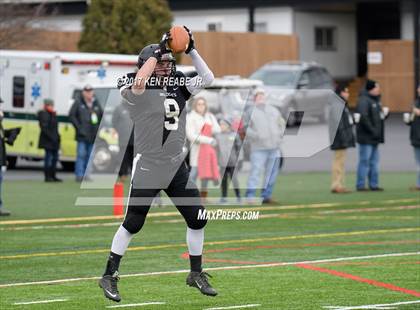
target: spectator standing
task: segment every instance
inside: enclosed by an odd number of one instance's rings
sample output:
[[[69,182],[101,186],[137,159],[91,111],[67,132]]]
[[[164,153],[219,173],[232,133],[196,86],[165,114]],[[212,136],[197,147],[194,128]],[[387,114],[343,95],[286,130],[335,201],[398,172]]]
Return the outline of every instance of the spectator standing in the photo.
[[[247,184],[246,197],[250,203],[255,199],[256,193],[262,173],[264,175],[263,184],[261,192],[261,196],[263,204],[273,204],[277,203],[272,198],[272,194],[276,181],[279,169],[280,157],[280,147],[285,127],[285,121],[278,110],[274,107],[266,104],[266,98],[264,90],[256,89],[253,101],[253,105],[247,108],[247,119],[245,123],[246,127],[246,137],[247,141],[250,145],[250,157],[251,169]]]
[[[122,160],[118,175],[120,182],[124,182],[127,177],[130,173],[131,168],[134,154],[134,141],[133,124],[128,111],[122,103],[115,108],[112,117],[112,124],[113,128],[117,131],[118,135],[118,139],[120,152],[119,156]]]
[[[221,119],[219,123],[221,130],[221,132],[215,136],[217,141],[218,151],[218,160],[220,167],[221,174],[223,175],[221,185],[221,191],[222,195],[221,199],[221,203],[227,203],[226,199],[228,190],[229,177],[232,181],[234,190],[238,202],[241,202],[241,198],[240,194],[239,183],[235,174],[235,168],[238,164],[240,159],[240,154],[242,142],[238,133],[232,130],[231,124],[229,120],[225,119]]]
[[[43,109],[38,112],[38,117],[40,128],[40,134],[38,147],[45,150],[44,161],[44,172],[45,182],[61,182],[62,180],[56,177],[56,165],[58,160],[60,145],[60,136],[58,130],[58,123],[56,113],[54,109],[54,104],[53,100],[49,99],[44,99],[44,104]]]
[[[357,191],[383,191],[383,188],[379,187],[379,152],[378,145],[384,142],[384,121],[387,114],[387,108],[383,108],[380,99],[381,88],[378,82],[371,80],[367,80],[365,88],[360,95],[357,107],[357,111],[360,115],[360,120],[357,125],[357,139],[359,151],[359,159],[357,171],[357,178],[356,187]],[[365,188],[367,178],[369,189]]]
[[[415,191],[420,191],[420,84],[417,89],[417,93],[418,95],[413,107],[411,115],[407,115],[406,123],[410,125],[410,138],[411,144],[414,148],[414,152],[417,168],[417,179],[415,187],[409,189]]]
[[[353,131],[354,123],[353,117],[348,107],[349,89],[344,85],[337,85],[335,92],[344,102],[344,107],[342,113],[341,112],[342,105],[334,104],[330,106],[329,128],[331,145],[330,147],[334,152],[334,157],[332,167],[332,180],[331,189],[332,193],[349,193],[350,191],[345,188],[345,168],[346,150],[351,147],[355,147],[355,136]],[[337,114],[341,114],[341,118],[337,118]],[[336,110],[340,107],[340,111]]]
[[[208,109],[206,99],[199,97],[194,100],[191,112],[187,115],[186,130],[186,134],[190,144],[190,164],[191,168],[190,175],[191,180],[196,181],[198,175],[200,177],[201,183],[201,196],[204,201],[207,196],[207,185],[209,179],[213,179],[217,177],[218,169],[215,170],[214,163],[215,155],[217,160],[217,155],[214,146],[216,145],[216,141],[213,135],[220,133],[220,128],[216,118]],[[198,167],[200,161],[201,165],[200,176]]]
[[[10,216],[11,212],[3,208],[2,193],[3,174],[6,170],[7,164],[6,148],[5,144],[13,145],[13,143],[20,131],[20,128],[11,129],[7,130],[4,129],[2,123],[4,114],[0,108],[0,216]],[[3,102],[0,97],[0,107]]]
[[[99,103],[95,98],[93,89],[90,85],[86,85],[83,89],[81,98],[77,99],[71,108],[69,117],[76,130],[77,150],[77,154],[75,168],[76,181],[81,182],[85,174],[91,152],[92,152],[95,139],[103,113],[103,111]]]

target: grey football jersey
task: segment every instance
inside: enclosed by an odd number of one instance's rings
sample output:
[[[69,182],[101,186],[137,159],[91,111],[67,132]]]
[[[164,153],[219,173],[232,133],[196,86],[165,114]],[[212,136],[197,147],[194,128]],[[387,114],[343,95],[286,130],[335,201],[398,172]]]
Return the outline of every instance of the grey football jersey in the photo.
[[[182,72],[176,72],[175,76],[176,82],[163,88],[159,86],[151,86],[147,85],[143,94],[139,95],[134,95],[131,90],[136,74],[131,72],[118,80],[118,87],[124,100],[123,103],[126,107],[134,124],[134,148],[136,153],[141,154],[147,158],[166,160],[173,158],[182,153],[185,144],[186,116],[186,102],[191,94],[179,79],[186,79]]]

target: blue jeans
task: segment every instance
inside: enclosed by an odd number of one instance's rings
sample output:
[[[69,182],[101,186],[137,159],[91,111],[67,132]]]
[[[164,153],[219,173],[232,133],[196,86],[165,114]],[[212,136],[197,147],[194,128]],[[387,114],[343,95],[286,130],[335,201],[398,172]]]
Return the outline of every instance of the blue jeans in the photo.
[[[417,166],[417,177],[416,186],[419,187],[420,187],[420,147],[414,147],[415,158]]]
[[[264,199],[270,199],[274,188],[279,170],[280,155],[280,151],[277,149],[268,149],[264,150],[260,150],[252,151],[250,155],[250,159],[251,167],[249,178],[248,177],[246,196],[248,198],[254,198],[256,195],[256,190],[259,186],[260,180],[262,173],[264,173],[264,181],[263,186],[261,192],[261,197]]]
[[[83,141],[78,141],[77,144],[77,154],[75,166],[75,171],[76,177],[81,178],[83,177],[86,171],[86,170],[93,147],[93,145],[94,144]]]
[[[366,179],[368,177],[369,188],[377,188],[379,185],[379,156],[378,145],[364,144],[358,144],[359,148],[359,159],[357,171],[357,177],[356,188],[360,189],[365,187]]]
[[[190,175],[190,180],[195,183],[196,183],[198,174],[198,167],[196,166],[191,166]]]
[[[50,169],[55,168],[58,160],[58,150],[51,150],[45,149],[44,166],[45,169]]]

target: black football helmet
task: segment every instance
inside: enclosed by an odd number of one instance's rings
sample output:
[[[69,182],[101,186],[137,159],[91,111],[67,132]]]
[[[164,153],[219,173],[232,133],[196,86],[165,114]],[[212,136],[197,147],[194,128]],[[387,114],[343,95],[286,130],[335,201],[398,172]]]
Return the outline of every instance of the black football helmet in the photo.
[[[152,56],[156,50],[160,48],[159,44],[150,44],[143,48],[140,52],[138,57],[137,66],[140,69],[145,62]],[[169,63],[170,67],[170,74],[168,75],[174,75],[176,71],[176,65],[175,58],[172,54],[170,50],[167,50],[167,53],[162,54],[161,60],[158,63],[162,64]],[[160,70],[155,70],[155,74],[156,73]],[[162,69],[162,71],[167,71],[163,69]]]

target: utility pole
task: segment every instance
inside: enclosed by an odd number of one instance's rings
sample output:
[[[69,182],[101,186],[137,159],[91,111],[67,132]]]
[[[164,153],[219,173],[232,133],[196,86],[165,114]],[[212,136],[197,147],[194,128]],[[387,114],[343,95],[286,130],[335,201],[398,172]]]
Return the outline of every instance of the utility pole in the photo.
[[[255,30],[255,7],[252,5],[251,4],[248,8],[249,20],[248,31],[250,32],[254,32]]]

